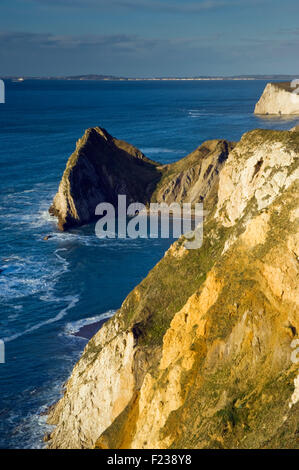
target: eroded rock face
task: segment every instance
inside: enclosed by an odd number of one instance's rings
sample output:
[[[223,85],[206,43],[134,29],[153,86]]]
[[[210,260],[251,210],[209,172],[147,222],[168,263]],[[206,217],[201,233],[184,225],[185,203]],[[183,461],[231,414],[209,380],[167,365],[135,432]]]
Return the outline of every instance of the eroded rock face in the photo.
[[[120,331],[120,326],[116,317],[109,321],[109,328],[105,324],[89,343],[81,359],[73,370],[72,376],[68,382],[64,396],[50,414],[48,423],[58,425],[51,436],[50,448],[92,448],[97,438],[113,421],[128,404],[134,391],[134,377],[132,373],[134,356],[134,337],[132,331]]]
[[[299,448],[298,435],[299,401],[298,386],[298,365],[292,359],[292,341],[298,337],[299,271],[299,191],[298,174],[299,134],[286,131],[253,131],[244,135],[227,160],[220,174],[217,206],[205,221],[203,246],[197,250],[185,250],[183,238],[175,243],[145,279],[131,292],[114,318],[107,322],[88,345],[69,379],[64,396],[51,413],[50,422],[56,425],[48,445],[53,448],[87,447],[108,448],[288,448]]]
[[[232,151],[220,176],[217,210],[216,215],[221,219],[224,226],[233,225],[243,214],[250,201],[255,207],[258,212],[271,204],[282,191],[287,189],[299,176],[299,170],[289,171],[297,163],[298,155],[297,138],[288,132],[285,139],[285,133],[278,131],[265,131],[255,130],[244,135],[236,148]]]
[[[219,175],[224,163],[235,144],[224,140],[213,140],[205,142],[194,151],[184,158],[170,165],[164,165],[163,170],[162,177],[152,198],[160,202],[165,202],[170,205],[173,202],[184,202],[195,203],[205,200],[206,202],[213,189],[217,187]]]
[[[134,146],[113,137],[100,127],[88,129],[77,143],[76,149],[69,159],[57,193],[49,212],[58,217],[58,225],[61,230],[66,230],[71,227],[85,224],[95,220],[95,208],[101,202],[108,202],[117,207],[117,195],[126,195],[128,204],[135,202],[140,202],[148,205],[151,201],[160,202],[199,202],[208,197],[226,158],[233,144],[223,140],[218,140],[206,142],[188,156],[178,162],[171,165],[161,165],[148,159]]]
[[[297,89],[291,87],[289,82],[284,82],[282,83],[269,83],[267,84],[261,97],[255,107],[254,113],[264,115],[299,115],[299,95],[293,92]]]

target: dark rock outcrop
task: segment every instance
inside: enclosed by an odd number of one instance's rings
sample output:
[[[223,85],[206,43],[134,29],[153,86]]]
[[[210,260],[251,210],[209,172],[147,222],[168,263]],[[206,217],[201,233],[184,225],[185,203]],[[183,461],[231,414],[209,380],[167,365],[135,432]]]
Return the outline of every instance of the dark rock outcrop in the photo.
[[[114,138],[104,129],[97,127],[88,129],[83,136],[77,143],[76,149],[69,159],[57,192],[50,210],[51,214],[58,217],[58,227],[62,230],[88,223],[95,219],[95,207],[102,202],[109,202],[116,206],[118,195],[126,195],[128,204],[135,202],[147,204],[151,202],[199,202],[211,195],[211,189],[216,187],[215,180],[233,145],[225,140],[214,140],[206,142],[188,156],[173,164],[167,165],[162,165],[149,159],[135,147],[121,140]]]
[[[50,213],[58,217],[60,230],[65,230],[73,226],[89,223],[95,218],[95,208],[101,202],[110,202],[117,205],[117,194],[126,194],[129,202],[146,202],[149,198],[160,175],[157,164],[148,159],[135,147],[123,141],[116,139],[103,129],[96,127],[87,130],[82,138],[77,142],[76,149],[69,159],[53,203],[50,209]]]

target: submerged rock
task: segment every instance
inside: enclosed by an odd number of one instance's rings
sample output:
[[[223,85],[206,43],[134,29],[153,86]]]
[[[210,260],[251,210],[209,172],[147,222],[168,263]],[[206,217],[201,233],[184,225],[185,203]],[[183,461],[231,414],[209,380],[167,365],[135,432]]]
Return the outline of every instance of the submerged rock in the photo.
[[[261,97],[255,107],[254,113],[264,115],[299,115],[299,95],[295,91],[298,87],[291,87],[290,82],[282,82],[280,83],[268,83],[265,88]]]
[[[216,184],[217,204],[205,222],[203,247],[195,250],[183,249],[183,238],[175,242],[145,279],[130,293],[115,316],[108,320],[86,346],[67,383],[65,393],[50,414],[49,423],[55,425],[48,446],[52,448],[266,448],[298,448],[298,421],[299,415],[298,366],[293,359],[293,345],[299,331],[299,268],[298,264],[299,250],[299,186],[298,181],[299,133],[257,130],[245,134],[226,160]]]
[[[178,162],[170,165],[161,165],[149,159],[135,147],[125,142],[112,137],[109,133],[100,127],[87,129],[84,135],[77,143],[76,149],[69,159],[53,203],[50,209],[50,213],[58,217],[58,227],[62,230],[66,230],[71,227],[86,224],[95,219],[95,208],[101,202],[111,202],[116,208],[118,195],[126,195],[128,205],[132,202],[140,202],[148,205],[151,201],[158,202],[200,202],[209,196],[214,180],[218,178],[219,172],[233,144],[223,140],[207,141],[189,155]]]

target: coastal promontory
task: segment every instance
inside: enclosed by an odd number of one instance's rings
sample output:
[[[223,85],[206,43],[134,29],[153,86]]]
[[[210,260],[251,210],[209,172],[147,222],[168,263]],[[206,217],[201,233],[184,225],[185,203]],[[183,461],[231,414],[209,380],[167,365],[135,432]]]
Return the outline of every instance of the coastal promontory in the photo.
[[[187,156],[172,164],[162,165],[149,159],[139,150],[131,144],[113,137],[104,128],[97,127],[86,130],[82,138],[78,140],[75,150],[68,161],[60,183],[58,191],[49,210],[51,214],[58,218],[58,226],[60,230],[65,230],[92,222],[95,218],[95,210],[97,205],[102,202],[112,203],[116,208],[118,195],[126,195],[128,205],[132,202],[138,202],[146,205],[152,202],[187,202],[194,203],[206,200],[206,206],[212,205],[212,200],[214,196],[220,171],[234,144],[224,140],[213,140],[205,142]]]
[[[299,115],[299,103],[298,84],[291,82],[276,82],[272,83],[268,83],[265,88],[262,95],[257,103],[255,107],[254,113],[262,115]]]

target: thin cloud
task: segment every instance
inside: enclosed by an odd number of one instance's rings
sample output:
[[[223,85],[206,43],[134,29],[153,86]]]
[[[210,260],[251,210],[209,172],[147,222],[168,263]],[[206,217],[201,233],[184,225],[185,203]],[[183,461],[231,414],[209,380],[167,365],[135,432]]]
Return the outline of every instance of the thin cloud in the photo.
[[[277,36],[274,40],[267,38],[257,38],[243,37],[239,42],[223,42],[217,34],[178,38],[146,38],[132,34],[82,35],[61,35],[46,33],[14,32],[1,32],[0,37],[0,59],[2,75],[73,75],[91,73],[112,74],[120,76],[163,76],[226,75],[242,73],[274,73],[277,69],[276,64],[288,74],[298,67],[297,53],[299,45],[299,38],[294,36],[293,40]],[[251,63],[255,63],[255,70],[251,70]],[[289,66],[290,58],[293,58],[291,67]]]
[[[0,35],[0,45],[5,43],[5,47],[12,46],[19,46],[34,45],[42,47],[49,47],[72,48],[88,46],[104,47],[105,46],[129,46],[144,42],[136,36],[123,34],[107,35],[90,35],[78,36],[56,35],[49,33],[10,32],[2,32]]]
[[[163,46],[173,46],[196,47],[200,43],[206,42],[210,45],[210,41],[218,41],[222,34],[201,35],[194,37],[168,39],[154,38],[144,38],[137,35],[124,34],[98,35],[57,35],[49,33],[12,32],[11,32],[0,32],[0,46],[4,45],[6,48],[11,47],[17,48],[18,46],[22,47],[29,46],[35,46],[51,48],[56,47],[68,49],[84,47],[100,47],[136,49],[160,47]]]
[[[290,35],[295,36],[299,35],[299,28],[291,28],[289,29],[282,29],[278,30],[275,34],[282,35]]]
[[[96,8],[107,9],[118,8],[139,10],[158,11],[162,13],[184,13],[188,14],[197,13],[207,10],[212,10],[229,6],[237,6],[239,7],[243,5],[251,6],[263,2],[270,1],[268,0],[200,0],[194,1],[172,0],[31,0],[29,1],[50,6],[73,8]]]

